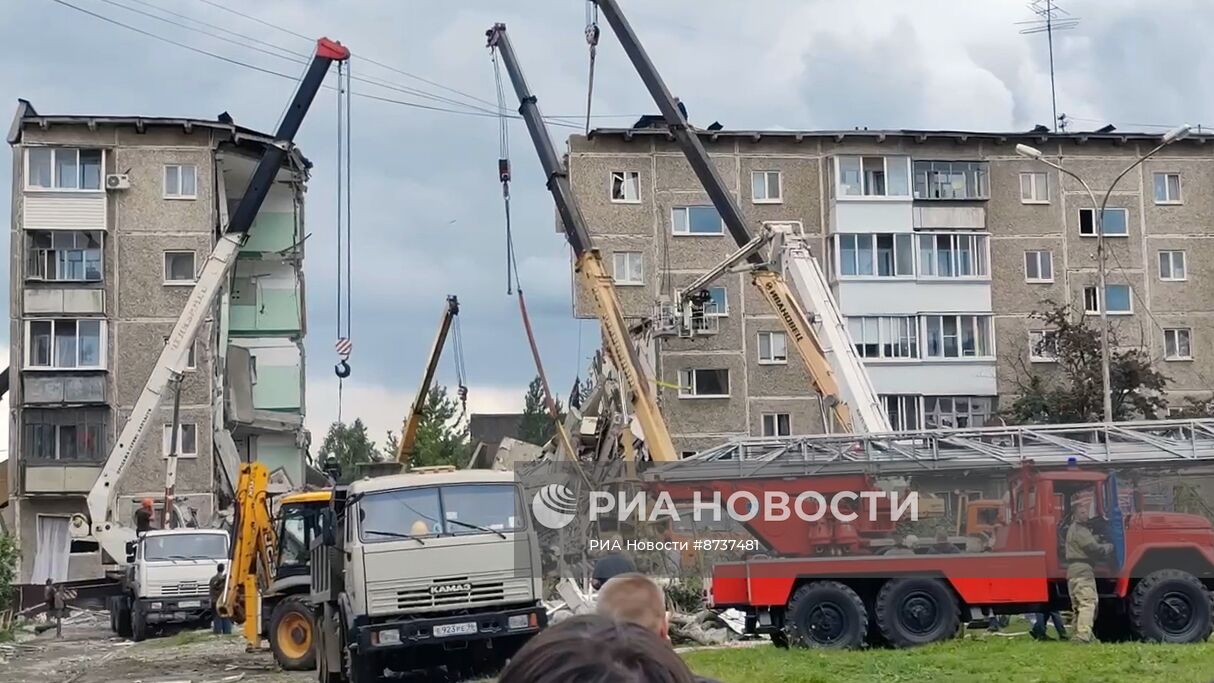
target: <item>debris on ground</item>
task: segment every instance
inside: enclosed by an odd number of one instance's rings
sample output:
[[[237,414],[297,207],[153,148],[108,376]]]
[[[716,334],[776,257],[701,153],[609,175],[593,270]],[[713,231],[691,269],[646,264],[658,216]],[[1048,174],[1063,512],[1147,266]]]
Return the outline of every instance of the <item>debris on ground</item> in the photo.
[[[676,645],[720,645],[741,638],[718,613],[707,609],[703,609],[691,614],[674,612],[670,614],[669,627],[671,642]]]

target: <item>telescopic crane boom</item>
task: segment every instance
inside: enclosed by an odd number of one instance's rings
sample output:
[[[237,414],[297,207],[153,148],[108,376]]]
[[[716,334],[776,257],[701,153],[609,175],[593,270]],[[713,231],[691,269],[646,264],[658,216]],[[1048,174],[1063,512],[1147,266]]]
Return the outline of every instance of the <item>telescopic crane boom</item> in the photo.
[[[448,295],[436,337],[430,351],[420,385],[402,430],[402,435],[398,445],[397,459],[407,470],[414,454],[418,432],[422,419],[429,393],[445,343],[453,322],[460,311],[457,296]],[[465,396],[466,387],[459,387],[461,399]]]
[[[561,160],[548,133],[535,96],[529,88],[503,24],[498,23],[487,32],[489,47],[498,51],[520,102],[519,113],[523,118],[536,149],[562,222],[567,239],[573,249],[576,259],[576,270],[593,298],[607,351],[624,376],[630,394],[633,411],[641,426],[649,454],[654,461],[675,461],[678,457],[657,402],[655,385],[645,371],[636,348],[628,332],[613,280],[604,267],[600,253],[593,246],[586,222],[574,197],[565,165]]]
[[[78,515],[73,520],[73,533],[79,536],[93,535],[106,555],[120,564],[126,556],[126,543],[135,538],[135,529],[116,517],[117,485],[147,434],[175,377],[184,372],[189,350],[216,297],[233,270],[238,253],[291,147],[302,122],[321,86],[330,65],[350,58],[348,49],[337,42],[321,38],[308,68],[275,133],[273,144],[267,145],[247,187],[215,247],[207,259],[182,311],[94,485],[87,496],[88,518]]]
[[[884,416],[858,359],[841,343],[830,343],[838,337],[835,322],[842,319],[828,290],[820,287],[800,291],[815,294],[808,299],[818,310],[817,315],[828,319],[829,328],[822,338],[815,332],[803,300],[799,301],[782,273],[769,267],[759,252],[758,246],[741,213],[696,134],[665,84],[615,0],[592,0],[602,12],[665,119],[669,129],[740,250],[738,256],[746,260],[753,282],[777,314],[805,364],[815,388],[830,409],[837,427],[845,431],[890,431],[888,419]],[[840,387],[839,376],[847,386]],[[848,405],[849,398],[858,405]],[[687,294],[694,294],[696,290],[688,289]],[[846,342],[846,330],[841,338]]]

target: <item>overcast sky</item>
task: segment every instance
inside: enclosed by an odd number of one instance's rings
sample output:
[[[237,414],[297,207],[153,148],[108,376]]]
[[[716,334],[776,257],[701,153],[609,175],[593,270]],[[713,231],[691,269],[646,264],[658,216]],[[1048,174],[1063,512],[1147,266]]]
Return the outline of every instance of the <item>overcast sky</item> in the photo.
[[[377,440],[399,423],[411,399],[447,293],[459,295],[472,411],[506,411],[521,408],[521,396],[534,372],[514,301],[506,296],[503,213],[497,176],[498,122],[490,111],[497,95],[483,32],[494,22],[505,21],[545,114],[581,116],[586,98],[585,8],[578,0],[270,0],[61,0],[90,12],[251,65],[296,76],[302,67],[256,50],[276,51],[255,40],[307,53],[311,42],[223,11],[214,4],[237,8],[296,33],[339,39],[354,51],[353,74],[390,84],[387,88],[356,81],[357,92],[465,113],[438,112],[359,97],[353,101],[354,373],[345,386],[345,417],[363,416]],[[897,128],[1021,130],[1050,120],[1048,61],[1044,36],[1021,36],[1016,22],[1033,18],[1022,0],[660,0],[620,0],[672,91],[686,102],[693,123],[742,128]],[[0,4],[7,45],[0,87],[10,108],[23,96],[45,113],[212,117],[227,110],[239,124],[271,131],[294,88],[293,82],[158,41],[51,0],[9,0]],[[1055,46],[1059,107],[1080,131],[1113,122],[1121,129],[1158,131],[1180,122],[1210,122],[1212,56],[1205,43],[1214,32],[1214,18],[1199,0],[1073,0],[1062,5],[1082,19],[1078,29],[1058,34]],[[563,395],[598,343],[597,327],[571,317],[568,247],[554,229],[552,204],[524,128],[517,120],[510,125],[516,246],[529,305],[553,386]],[[307,198],[308,424],[318,441],[336,414],[336,381],[332,373],[334,331],[335,95],[322,91],[297,141],[316,166]],[[654,107],[604,21],[593,104],[599,126],[623,126]],[[224,41],[150,18],[122,6],[231,38]],[[359,59],[360,55],[443,86],[450,91]],[[439,382],[454,385],[453,360],[443,361]],[[561,150],[573,127],[551,128]],[[10,165],[0,163],[0,187],[9,187]],[[226,33],[165,12],[179,13],[223,28]],[[8,283],[6,260],[0,282]]]

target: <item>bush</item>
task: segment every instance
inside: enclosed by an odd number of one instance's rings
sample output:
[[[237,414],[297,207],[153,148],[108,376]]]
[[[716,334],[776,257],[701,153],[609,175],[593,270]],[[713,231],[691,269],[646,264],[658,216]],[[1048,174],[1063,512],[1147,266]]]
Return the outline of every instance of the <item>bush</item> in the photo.
[[[12,606],[12,601],[15,591],[14,587],[20,554],[20,550],[15,537],[8,535],[0,535],[0,610],[7,609]]]

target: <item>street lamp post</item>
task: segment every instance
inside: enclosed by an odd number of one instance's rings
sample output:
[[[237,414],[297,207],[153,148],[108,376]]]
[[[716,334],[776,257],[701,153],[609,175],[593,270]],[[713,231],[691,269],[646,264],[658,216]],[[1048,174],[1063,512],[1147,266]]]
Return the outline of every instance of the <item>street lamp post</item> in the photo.
[[[1112,192],[1120,180],[1134,169],[1168,145],[1187,136],[1192,127],[1186,124],[1167,132],[1156,147],[1136,160],[1117,175],[1105,192],[1101,201],[1097,202],[1095,194],[1088,182],[1074,172],[1046,158],[1039,149],[1019,143],[1015,148],[1018,154],[1036,160],[1073,178],[1084,188],[1096,213],[1093,221],[1097,239],[1098,283],[1098,301],[1101,329],[1101,360],[1103,415],[1105,423],[1113,423],[1113,418],[1109,330],[1107,306],[1105,235],[1103,228],[1103,216]]]

